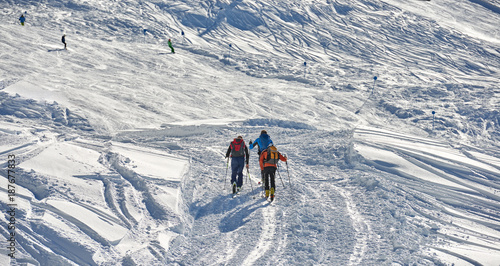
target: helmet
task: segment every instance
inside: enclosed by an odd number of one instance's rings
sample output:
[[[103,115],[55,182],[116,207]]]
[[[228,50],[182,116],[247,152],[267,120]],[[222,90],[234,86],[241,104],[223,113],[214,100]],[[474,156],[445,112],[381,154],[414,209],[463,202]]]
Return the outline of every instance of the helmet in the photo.
[[[262,134],[267,134],[267,131],[266,130],[262,130],[261,133]]]

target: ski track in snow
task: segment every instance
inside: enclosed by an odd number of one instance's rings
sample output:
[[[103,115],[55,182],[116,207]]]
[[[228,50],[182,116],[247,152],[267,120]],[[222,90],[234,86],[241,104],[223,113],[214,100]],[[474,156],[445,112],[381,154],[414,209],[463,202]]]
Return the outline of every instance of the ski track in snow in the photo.
[[[249,254],[247,258],[243,261],[243,265],[253,265],[261,256],[267,252],[272,248],[277,248],[273,244],[274,241],[272,240],[276,238],[276,222],[277,224],[275,213],[275,209],[271,207],[262,210],[262,231],[260,232],[260,236],[258,241],[253,250]]]
[[[372,233],[369,225],[364,219],[360,213],[355,209],[354,202],[352,196],[345,191],[340,191],[339,189],[340,194],[345,198],[346,202],[346,206],[347,212],[351,218],[353,222],[353,226],[356,233],[356,243],[353,249],[353,252],[349,260],[349,265],[360,265],[364,256],[365,251],[368,244],[368,239]]]
[[[189,0],[147,1],[71,1],[22,2],[0,0],[0,156],[6,159],[0,162],[0,206],[8,211],[8,154],[16,155],[17,261],[0,252],[0,264],[65,265],[483,265],[497,266],[500,259],[500,234],[499,81],[500,65],[498,0],[386,1],[193,1]],[[279,166],[275,203],[262,202],[254,177],[260,176],[255,150],[251,150],[251,188],[245,173],[243,192],[233,198],[229,195],[227,166],[223,156],[231,139],[239,135],[254,140],[262,128],[268,131],[280,150],[290,157],[288,164]],[[26,27],[16,25],[21,11],[27,15]],[[166,39],[173,39],[177,54],[170,54]],[[6,243],[10,232],[2,226],[0,240]],[[60,37],[67,34],[68,50],[63,50]]]

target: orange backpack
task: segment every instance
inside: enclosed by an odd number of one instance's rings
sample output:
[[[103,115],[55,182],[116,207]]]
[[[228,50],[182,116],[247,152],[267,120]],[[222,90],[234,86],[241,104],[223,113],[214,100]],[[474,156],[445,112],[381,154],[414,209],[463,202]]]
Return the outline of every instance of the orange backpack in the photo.
[[[276,165],[278,163],[279,159],[279,152],[278,152],[276,147],[275,146],[271,146],[267,148],[267,156],[264,161],[264,163],[272,164]]]

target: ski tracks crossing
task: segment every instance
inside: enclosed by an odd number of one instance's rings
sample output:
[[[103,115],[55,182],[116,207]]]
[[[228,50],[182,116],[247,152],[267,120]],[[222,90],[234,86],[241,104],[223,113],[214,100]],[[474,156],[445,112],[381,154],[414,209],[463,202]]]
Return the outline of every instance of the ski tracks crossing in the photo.
[[[335,179],[322,176],[314,172],[307,166],[301,166],[294,170],[297,176],[293,190],[288,185],[284,188],[278,184],[278,198],[275,206],[281,210],[281,214],[274,217],[277,228],[275,230],[285,237],[281,239],[275,239],[274,242],[283,248],[274,248],[274,252],[281,253],[277,257],[286,258],[287,261],[278,263],[292,263],[322,265],[361,265],[365,259],[369,244],[374,242],[374,234],[369,223],[357,207],[355,196],[349,190],[338,183],[339,179]],[[263,212],[263,220],[267,220],[266,215],[271,215],[272,208],[266,208]],[[298,197],[291,197],[292,193]],[[326,171],[317,171],[322,174]],[[261,238],[261,243],[265,240]]]
[[[307,163],[295,160],[289,162],[293,187],[287,182],[281,182],[280,178],[288,179],[283,167],[276,176],[276,201],[269,203],[260,197],[261,192],[255,180],[251,179],[254,184],[252,193],[246,179],[244,188],[234,199],[229,193],[228,184],[218,177],[227,169],[219,168],[207,168],[206,165],[215,165],[213,153],[209,152],[191,165],[190,176],[197,178],[190,180],[193,197],[190,206],[193,222],[185,239],[171,251],[175,261],[192,265],[267,265],[271,264],[284,265],[359,265],[367,260],[371,243],[375,243],[370,225],[358,208],[356,196],[346,185],[347,175],[336,167],[326,166],[314,161]],[[278,148],[297,159],[307,143],[297,146],[290,145],[296,136],[277,131],[283,138]],[[224,192],[220,194],[220,186],[224,186]]]

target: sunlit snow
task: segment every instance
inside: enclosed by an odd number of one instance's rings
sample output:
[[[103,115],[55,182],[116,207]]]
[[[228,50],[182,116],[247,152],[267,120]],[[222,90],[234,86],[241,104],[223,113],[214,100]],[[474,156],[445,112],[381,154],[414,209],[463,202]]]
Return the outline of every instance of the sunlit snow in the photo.
[[[421,1],[385,0],[248,0],[226,1],[158,0],[54,0],[32,1],[0,0],[0,202],[2,213],[0,265],[186,265],[500,265],[500,31],[500,0]],[[233,199],[229,186],[230,164],[224,157],[229,143],[240,134],[246,142],[256,139],[265,128],[280,151],[288,156],[288,162],[278,165],[276,199],[272,204],[261,198],[260,172],[256,149],[251,150],[249,171],[245,173],[243,190]],[[10,155],[15,157],[15,194],[9,173]],[[15,231],[9,227],[15,205]],[[25,27],[19,24],[21,13],[26,17]],[[67,51],[60,40],[66,33]],[[176,54],[166,45],[171,38]],[[15,243],[15,253],[5,247]]]

